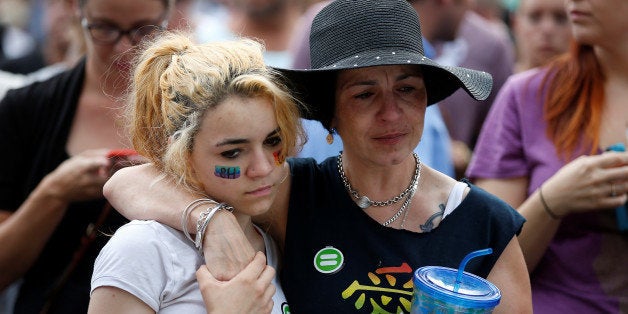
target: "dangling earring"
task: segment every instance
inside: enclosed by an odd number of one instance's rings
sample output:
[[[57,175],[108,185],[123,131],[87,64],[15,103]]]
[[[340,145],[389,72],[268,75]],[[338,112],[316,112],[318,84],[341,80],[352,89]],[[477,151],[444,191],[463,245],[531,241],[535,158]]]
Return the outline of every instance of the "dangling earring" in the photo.
[[[334,136],[333,135],[336,131],[335,132],[335,128],[331,128],[329,131],[328,135],[326,136],[326,140],[329,145],[333,144],[334,140]]]

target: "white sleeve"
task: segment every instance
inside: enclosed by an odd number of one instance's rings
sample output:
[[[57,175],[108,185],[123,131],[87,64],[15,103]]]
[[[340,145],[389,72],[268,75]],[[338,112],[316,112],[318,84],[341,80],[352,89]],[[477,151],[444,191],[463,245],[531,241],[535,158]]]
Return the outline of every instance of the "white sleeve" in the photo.
[[[101,251],[95,262],[91,285],[91,291],[101,286],[110,286],[119,288],[133,294],[157,312],[160,307],[162,291],[166,290],[169,281],[166,273],[172,270],[166,269],[171,263],[164,262],[164,258],[169,258],[169,254],[163,254],[164,246],[160,241],[157,232],[145,221],[133,221],[118,229]]]

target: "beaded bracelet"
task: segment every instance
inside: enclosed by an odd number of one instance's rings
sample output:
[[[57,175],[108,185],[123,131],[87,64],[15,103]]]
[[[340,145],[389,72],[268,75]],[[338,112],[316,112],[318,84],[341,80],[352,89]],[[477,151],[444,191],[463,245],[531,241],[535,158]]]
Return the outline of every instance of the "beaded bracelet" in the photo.
[[[197,222],[197,230],[194,243],[196,248],[202,256],[203,250],[202,246],[205,232],[208,225],[211,219],[216,212],[223,209],[233,212],[233,207],[229,206],[224,203],[220,203],[213,207],[208,207],[205,211],[201,213]]]
[[[182,213],[181,222],[182,230],[188,240],[189,239],[193,244],[195,241],[191,236],[189,232],[188,227],[189,216],[192,211],[200,205],[209,203],[214,204],[218,204],[217,202],[211,199],[205,198],[200,198],[202,199],[197,199],[191,202],[185,209]]]
[[[547,214],[552,218],[556,220],[558,220],[562,218],[561,216],[555,214],[550,208],[547,204],[543,195],[542,188],[543,187],[542,184],[539,188],[539,194],[541,202]]]

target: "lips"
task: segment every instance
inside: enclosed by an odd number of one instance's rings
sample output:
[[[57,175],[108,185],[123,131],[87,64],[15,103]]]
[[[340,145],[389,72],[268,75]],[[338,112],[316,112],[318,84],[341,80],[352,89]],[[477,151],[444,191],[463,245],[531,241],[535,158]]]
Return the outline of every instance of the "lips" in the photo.
[[[388,143],[392,144],[398,142],[407,135],[405,134],[407,133],[387,133],[387,134],[371,137],[375,140],[379,142]]]
[[[270,194],[270,193],[272,190],[272,185],[268,185],[259,188],[252,191],[246,192],[246,194],[256,196],[262,196]]]
[[[589,17],[591,15],[583,11],[572,9],[574,10],[569,10],[569,15],[572,22],[577,22],[584,19]]]

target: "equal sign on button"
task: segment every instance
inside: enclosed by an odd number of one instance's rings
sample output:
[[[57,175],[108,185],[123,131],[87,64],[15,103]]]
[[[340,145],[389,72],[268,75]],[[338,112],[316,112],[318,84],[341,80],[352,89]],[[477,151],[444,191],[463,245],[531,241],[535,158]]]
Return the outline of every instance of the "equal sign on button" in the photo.
[[[344,264],[344,256],[341,251],[333,247],[329,246],[322,249],[315,254],[314,261],[314,266],[319,272],[327,274],[336,272],[341,269]]]

